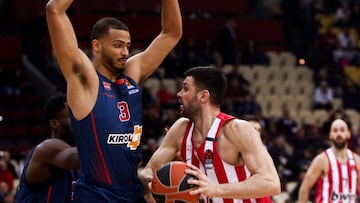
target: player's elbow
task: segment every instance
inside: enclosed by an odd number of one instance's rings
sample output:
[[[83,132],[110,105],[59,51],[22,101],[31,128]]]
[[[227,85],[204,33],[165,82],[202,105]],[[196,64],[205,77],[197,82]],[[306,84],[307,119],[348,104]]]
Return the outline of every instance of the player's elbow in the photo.
[[[182,37],[183,33],[182,29],[176,29],[178,30],[174,30],[171,32],[167,33],[169,37],[171,37],[176,43],[179,42]]]
[[[272,189],[273,195],[277,195],[281,193],[281,186],[280,181],[275,184],[274,185]]]
[[[57,9],[56,2],[51,0],[46,4],[46,14],[48,15],[52,14],[51,15],[57,14],[58,12],[58,7]]]
[[[183,30],[181,26],[173,32],[175,33],[173,34],[176,39],[178,39],[178,41],[182,38],[183,32]]]
[[[281,186],[280,179],[278,178],[274,178],[269,182],[268,186],[267,186],[270,193],[270,195],[277,195],[281,193]]]
[[[55,0],[51,0],[47,2],[46,7],[46,14],[49,15],[55,15],[63,13],[65,13],[66,10],[69,5],[66,5],[72,2],[70,1],[65,2],[60,2]]]
[[[170,38],[174,41],[176,42],[180,41],[181,37],[182,39],[183,31],[181,24],[180,26],[174,26],[170,29],[164,29],[162,30],[162,34],[165,35]]]

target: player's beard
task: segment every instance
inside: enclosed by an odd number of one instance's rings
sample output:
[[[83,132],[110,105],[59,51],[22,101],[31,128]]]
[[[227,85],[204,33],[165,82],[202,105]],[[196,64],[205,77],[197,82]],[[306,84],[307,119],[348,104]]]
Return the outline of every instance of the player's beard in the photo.
[[[183,114],[183,116],[191,119],[197,114],[199,109],[198,105],[196,101],[196,96],[194,96],[192,100],[193,101],[188,102],[188,103],[187,107],[183,106],[182,116]]]
[[[342,140],[344,141],[339,142],[335,140],[332,140],[333,143],[335,148],[339,150],[345,149],[347,145],[347,140]]]
[[[115,60],[107,55],[103,50],[101,53],[103,60],[103,65],[109,69],[109,70],[113,72],[117,72],[122,69],[122,66],[116,66],[116,58]]]

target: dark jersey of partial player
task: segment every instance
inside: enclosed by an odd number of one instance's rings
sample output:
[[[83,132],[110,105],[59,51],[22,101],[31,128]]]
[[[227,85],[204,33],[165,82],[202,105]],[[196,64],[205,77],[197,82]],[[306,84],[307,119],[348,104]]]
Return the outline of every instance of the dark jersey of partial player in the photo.
[[[72,113],[70,113],[72,121],[73,130],[77,146],[81,169],[83,176],[82,180],[88,184],[95,185],[101,185],[101,187],[124,187],[129,188],[129,191],[134,190],[138,190],[135,192],[141,192],[141,184],[137,176],[137,166],[141,158],[141,153],[139,145],[142,132],[142,100],[140,87],[130,78],[120,74],[116,82],[112,82],[98,73],[99,79],[99,86],[98,97],[94,107],[87,117],[79,121],[75,119]]]
[[[28,165],[34,151],[33,149],[26,161],[23,169],[15,199],[15,203],[66,203],[71,201],[73,184],[75,184],[75,178],[76,176],[75,171],[67,170],[63,170],[55,168],[53,170],[53,174],[51,178],[47,181],[41,184],[30,184],[26,181],[25,176]]]

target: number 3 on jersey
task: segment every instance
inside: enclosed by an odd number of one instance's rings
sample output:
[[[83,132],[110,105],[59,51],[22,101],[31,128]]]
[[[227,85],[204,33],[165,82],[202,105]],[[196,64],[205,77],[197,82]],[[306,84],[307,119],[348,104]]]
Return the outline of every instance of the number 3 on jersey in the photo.
[[[117,108],[118,108],[120,112],[119,117],[120,121],[125,122],[123,121],[128,121],[130,118],[130,114],[128,106],[126,102],[124,101],[122,101],[117,103]]]

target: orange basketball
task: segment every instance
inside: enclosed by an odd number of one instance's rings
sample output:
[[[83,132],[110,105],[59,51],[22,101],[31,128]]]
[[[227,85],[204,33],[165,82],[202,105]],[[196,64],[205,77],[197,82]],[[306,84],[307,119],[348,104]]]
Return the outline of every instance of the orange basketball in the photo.
[[[152,192],[153,196],[158,203],[194,203],[199,201],[200,195],[190,195],[189,193],[196,185],[188,185],[187,180],[191,178],[195,178],[195,177],[185,173],[185,169],[188,168],[184,162],[178,161],[173,161],[163,165],[163,166],[159,168],[154,176],[152,183]]]

